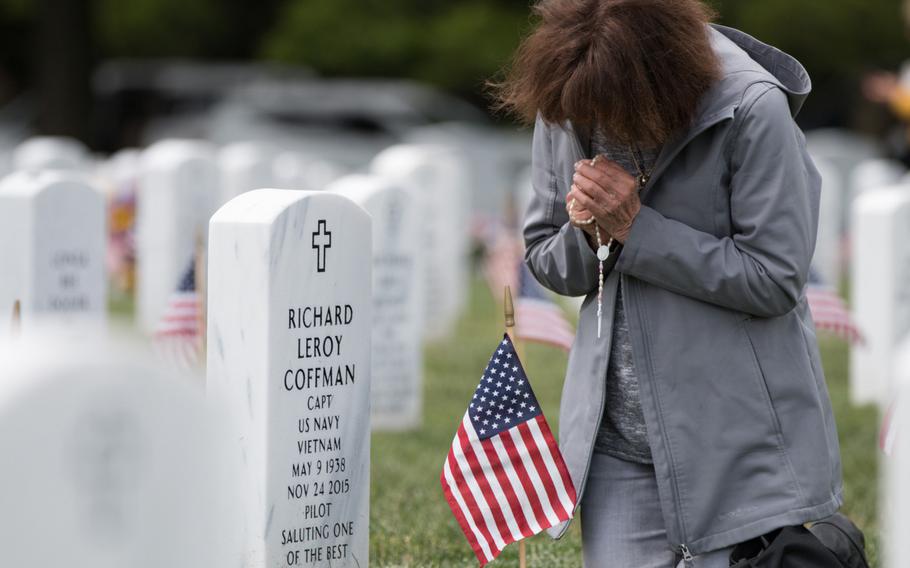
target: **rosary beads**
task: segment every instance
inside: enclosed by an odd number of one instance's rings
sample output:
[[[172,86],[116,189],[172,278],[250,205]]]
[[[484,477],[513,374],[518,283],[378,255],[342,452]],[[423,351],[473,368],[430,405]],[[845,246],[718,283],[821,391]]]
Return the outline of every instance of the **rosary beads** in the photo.
[[[594,231],[597,244],[596,255],[598,259],[598,284],[597,307],[597,337],[600,338],[602,329],[603,297],[604,273],[604,263],[609,256],[613,240],[611,237],[605,245],[602,241],[600,227],[596,224],[596,220],[593,216],[585,220],[579,220],[573,216],[576,203],[574,199],[569,203],[568,213],[573,224],[580,226],[594,224]],[[596,165],[599,156],[595,156],[590,162],[592,167]]]

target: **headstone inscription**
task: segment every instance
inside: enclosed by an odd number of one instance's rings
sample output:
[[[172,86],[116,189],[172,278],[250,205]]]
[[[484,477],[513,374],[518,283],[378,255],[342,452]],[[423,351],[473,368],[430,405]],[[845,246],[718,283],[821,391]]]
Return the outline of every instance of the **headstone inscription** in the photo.
[[[49,169],[78,170],[88,169],[90,164],[90,157],[88,149],[80,142],[74,138],[51,136],[40,136],[28,139],[17,146],[13,153],[13,169],[18,170],[37,171]]]
[[[372,219],[373,261],[373,310],[371,394],[371,424],[374,429],[399,430],[418,427],[421,421],[422,399],[422,287],[420,227],[419,212],[413,195],[399,184],[376,176],[352,175],[340,179],[325,189],[347,197],[365,209]]]
[[[856,323],[864,337],[864,342],[851,347],[850,376],[851,396],[854,402],[886,404],[892,379],[895,351],[898,342],[910,332],[910,252],[910,187],[897,186],[891,188],[872,191],[858,197],[853,204],[853,229],[852,238],[853,260],[851,268],[851,296]]]
[[[19,171],[4,178],[0,185],[0,308],[0,337],[7,332],[14,302],[20,300],[23,330],[39,320],[51,320],[58,325],[87,324],[103,325],[106,320],[105,224],[105,205],[103,195],[76,173]]]
[[[221,148],[218,154],[218,162],[220,178],[220,195],[219,204],[223,204],[244,192],[256,189],[274,186],[274,161],[278,150],[265,143],[249,141],[233,143]]]
[[[244,543],[249,566],[274,568],[296,566],[368,566],[370,441],[369,422],[371,306],[371,228],[369,215],[346,198],[323,192],[263,189],[242,194],[222,207],[211,219],[209,249],[208,328],[208,391],[224,399],[240,427],[239,442],[245,457],[247,484],[241,495],[247,506]]]
[[[240,566],[239,533],[240,510],[235,506],[237,454],[231,451],[224,421],[200,392],[190,386],[190,382],[164,375],[143,352],[123,343],[97,339],[91,334],[51,334],[38,330],[0,347],[0,450],[7,466],[0,469],[0,564],[11,567],[64,566],[75,568],[197,568],[205,566]]]
[[[141,329],[148,333],[155,330],[171,296],[193,260],[198,241],[205,238],[208,220],[215,208],[217,197],[217,170],[215,165],[213,148],[205,142],[189,140],[166,140],[155,144],[144,151],[137,203],[136,236],[137,288],[136,300],[137,318]]]
[[[469,228],[468,223],[469,196],[466,189],[467,179],[463,162],[455,152],[442,146],[416,145],[397,145],[384,150],[372,161],[371,170],[376,174],[406,185],[416,198],[423,226],[421,240],[424,251],[424,318],[423,329],[424,339],[432,341],[442,339],[450,334],[467,301]]]

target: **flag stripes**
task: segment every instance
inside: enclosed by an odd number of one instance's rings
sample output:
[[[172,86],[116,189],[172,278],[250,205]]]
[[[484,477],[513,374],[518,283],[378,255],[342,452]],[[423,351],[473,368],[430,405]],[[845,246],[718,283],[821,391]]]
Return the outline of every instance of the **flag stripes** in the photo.
[[[551,301],[519,296],[516,306],[516,336],[526,340],[546,344],[566,350],[570,350],[575,338],[574,330],[565,317],[560,307]]]
[[[196,270],[194,257],[190,262],[175,290],[169,298],[167,307],[155,330],[154,336],[155,350],[161,357],[180,368],[189,369],[199,364],[203,353],[203,335],[201,331],[201,316],[203,309],[202,300],[195,286]]]
[[[488,285],[495,297],[499,298],[507,285],[517,294],[515,304],[516,325],[515,332],[519,339],[550,345],[567,351],[571,349],[575,336],[574,328],[567,320],[561,307],[552,301],[547,292],[534,278],[523,259],[524,250],[520,241],[509,233],[501,236],[487,247],[487,253],[484,265],[484,271]]]
[[[543,414],[539,414],[491,437],[479,436],[470,412],[466,412],[456,433],[440,479],[446,499],[482,567],[491,561],[509,544],[531,536],[571,518],[577,498],[573,484]]]
[[[855,323],[846,304],[833,287],[825,282],[820,274],[814,268],[810,268],[808,285],[806,291],[806,297],[815,326],[818,331],[830,333],[852,344],[863,343],[863,337]]]

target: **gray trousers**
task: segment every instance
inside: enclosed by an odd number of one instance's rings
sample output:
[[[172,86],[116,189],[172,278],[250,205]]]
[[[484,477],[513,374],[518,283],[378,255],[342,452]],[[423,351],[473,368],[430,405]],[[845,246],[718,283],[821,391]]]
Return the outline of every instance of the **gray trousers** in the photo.
[[[590,568],[728,568],[732,547],[697,556],[687,564],[670,548],[660,507],[654,466],[625,461],[596,452],[593,457],[586,488],[581,501],[581,521],[584,567]]]

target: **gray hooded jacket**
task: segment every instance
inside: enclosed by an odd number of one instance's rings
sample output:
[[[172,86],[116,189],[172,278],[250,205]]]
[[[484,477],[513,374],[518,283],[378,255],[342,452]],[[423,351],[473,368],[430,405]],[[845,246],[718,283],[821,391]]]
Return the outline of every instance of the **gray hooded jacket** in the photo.
[[[525,223],[526,259],[533,274],[545,286],[562,295],[585,296],[561,401],[560,445],[579,495],[583,492],[603,407],[614,299],[621,278],[641,396],[670,546],[684,554],[698,554],[747,540],[781,526],[798,524],[830,515],[842,504],[842,480],[837,434],[804,288],[815,244],[821,180],[805,148],[805,138],[793,120],[812,87],[806,71],[795,59],[736,30],[714,25],[711,40],[723,64],[723,77],[703,98],[692,128],[665,144],[650,181],[641,194],[643,205],[626,242],[606,260],[603,333],[597,338],[596,301],[598,262],[581,231],[569,225],[564,205],[576,161],[589,157],[588,140],[569,126],[550,125],[538,119],[533,139],[533,194]],[[567,523],[549,531],[557,538],[565,532]]]

